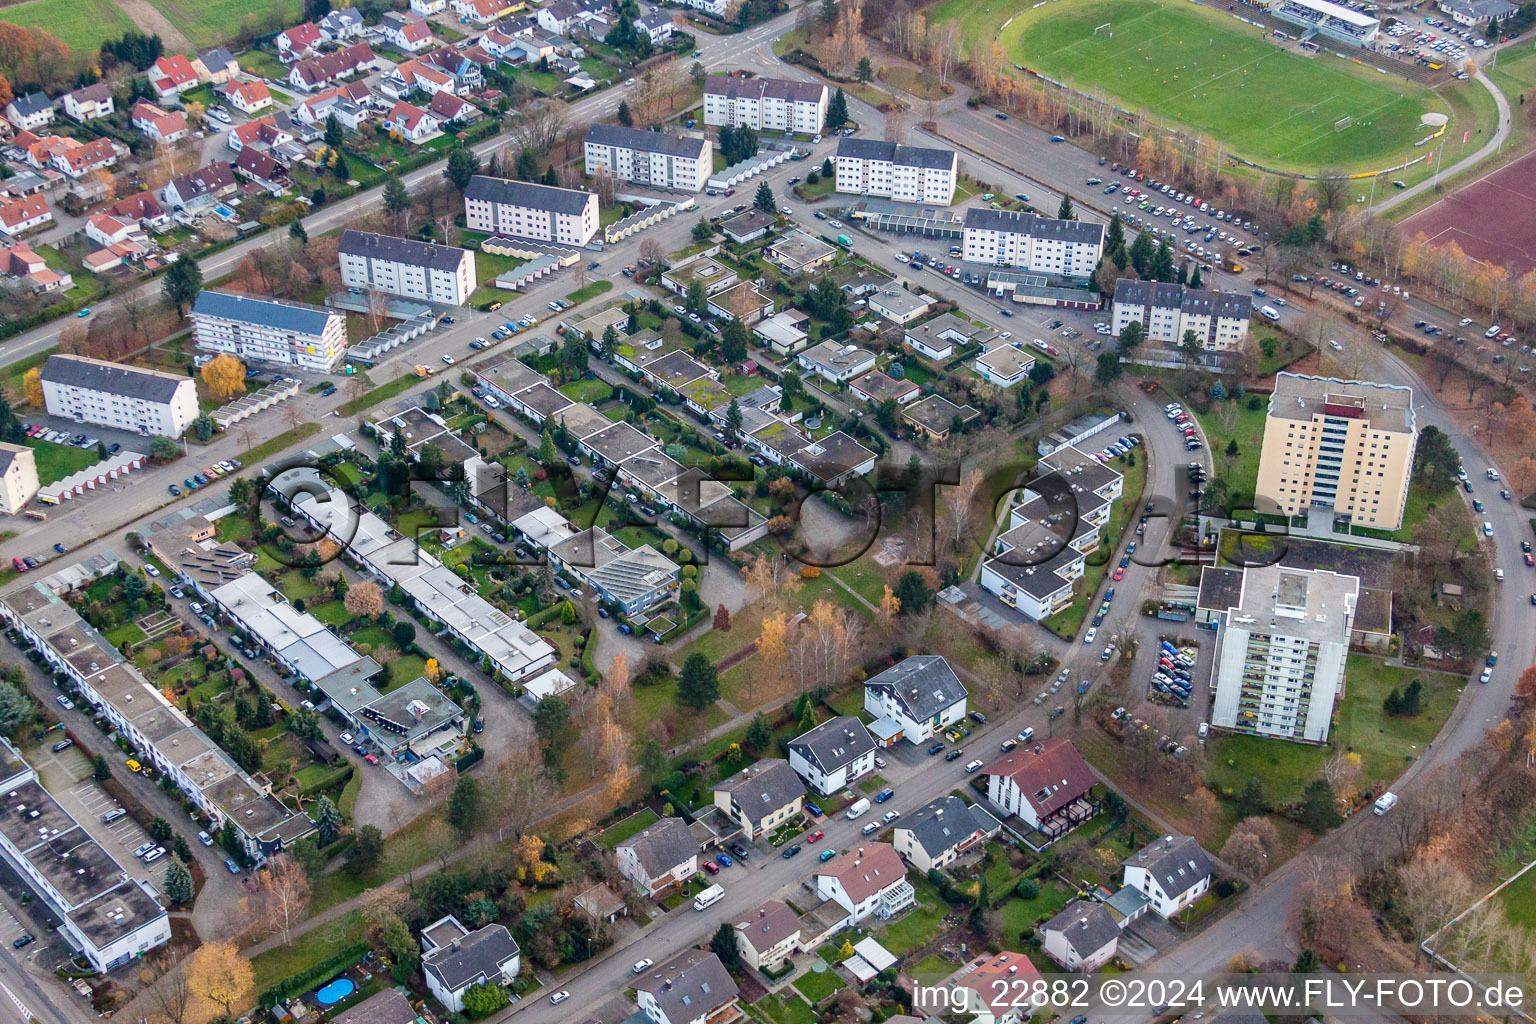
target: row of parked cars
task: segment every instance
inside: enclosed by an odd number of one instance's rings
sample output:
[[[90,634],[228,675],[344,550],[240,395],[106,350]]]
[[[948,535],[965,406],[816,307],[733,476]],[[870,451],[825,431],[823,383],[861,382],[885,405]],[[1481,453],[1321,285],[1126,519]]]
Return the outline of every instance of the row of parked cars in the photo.
[[[244,465],[237,459],[230,459],[221,461],[196,474],[184,479],[182,486],[189,492],[193,491],[210,484],[216,480],[237,470]],[[172,496],[179,496],[182,492],[182,488],[172,483],[167,489]]]
[[[1176,425],[1184,435],[1187,450],[1196,450],[1203,447],[1203,442],[1200,438],[1197,426],[1187,412],[1177,403],[1169,403],[1165,408],[1165,416]]]
[[[92,448],[99,444],[99,439],[82,433],[72,435],[68,432],[56,430],[40,425],[26,425],[26,437],[39,439],[57,444],[85,449]],[[122,446],[115,443],[108,448],[109,454],[114,455],[121,450]]]

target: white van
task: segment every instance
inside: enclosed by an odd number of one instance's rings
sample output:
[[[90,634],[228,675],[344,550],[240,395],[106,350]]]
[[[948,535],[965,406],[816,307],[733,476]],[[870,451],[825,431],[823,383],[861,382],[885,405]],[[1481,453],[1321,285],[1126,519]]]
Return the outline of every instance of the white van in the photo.
[[[702,911],[720,900],[725,895],[725,890],[720,885],[715,884],[698,894],[694,901],[694,910]]]
[[[1393,793],[1389,791],[1381,795],[1374,803],[1374,813],[1377,815],[1384,815],[1394,807],[1398,801],[1398,797]]]
[[[1280,315],[1277,309],[1269,305],[1265,305],[1260,308],[1260,314],[1267,319],[1273,322],[1278,322],[1280,319]]]
[[[867,798],[861,798],[851,805],[846,812],[845,817],[849,820],[853,820],[859,817],[870,809],[871,804]]]

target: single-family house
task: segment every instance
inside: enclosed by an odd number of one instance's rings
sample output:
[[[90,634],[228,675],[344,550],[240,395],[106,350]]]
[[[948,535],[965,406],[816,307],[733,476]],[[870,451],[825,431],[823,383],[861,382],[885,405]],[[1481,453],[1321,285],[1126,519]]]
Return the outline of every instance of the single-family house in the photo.
[[[232,130],[227,134],[226,142],[227,147],[237,153],[246,148],[254,148],[260,150],[269,150],[294,140],[292,134],[278,126],[275,115],[269,114],[248,122]]]
[[[224,94],[226,101],[236,109],[249,116],[273,105],[273,98],[267,85],[261,81],[238,81],[226,83]]]
[[[907,878],[905,866],[891,844],[870,842],[860,845],[830,860],[818,868],[814,877],[816,892],[821,901],[834,903],[845,912],[844,924],[851,927],[872,915],[884,920],[915,904],[915,890]]]
[[[167,111],[145,100],[140,100],[131,110],[131,124],[149,138],[162,143],[173,143],[188,135],[189,129],[184,113],[179,110]]]
[[[914,867],[923,872],[947,867],[970,850],[984,844],[989,837],[1000,830],[1000,825],[991,815],[971,806],[952,794],[944,794],[898,820],[893,831],[892,846]]]
[[[13,238],[53,220],[53,215],[44,197],[38,194],[10,199],[0,203],[0,233]]]
[[[1103,904],[1075,899],[1042,926],[1043,948],[1060,965],[1070,971],[1087,973],[1105,965],[1117,951],[1120,928],[1113,915]]]
[[[47,95],[39,91],[33,91],[13,98],[5,107],[5,117],[18,130],[34,131],[54,121],[55,112]]]
[[[904,405],[917,399],[921,393],[921,389],[913,382],[903,379],[896,379],[878,370],[872,370],[862,376],[854,379],[850,382],[850,393],[855,397],[866,402],[872,406],[878,406],[889,400],[893,400],[899,405]]]
[[[447,6],[447,0],[410,0],[409,10],[425,18],[446,10]]]
[[[179,210],[197,210],[211,205],[220,198],[232,192],[237,184],[230,164],[225,161],[216,161],[197,170],[174,178],[162,189],[160,199],[169,208]]]
[[[269,152],[247,147],[240,152],[233,164],[234,170],[237,175],[270,191],[279,191],[287,187],[290,182],[288,167]]]
[[[823,796],[828,796],[851,785],[857,780],[873,771],[877,746],[861,719],[851,716],[836,716],[788,742],[788,764],[811,788]]]
[[[274,42],[278,49],[280,58],[285,62],[301,59],[311,53],[323,39],[320,30],[313,22],[305,22],[279,32],[274,38]]]
[[[398,134],[407,141],[419,143],[438,134],[439,120],[428,111],[402,100],[398,100],[390,113],[381,122],[382,127]]]
[[[124,221],[105,213],[93,215],[87,219],[85,234],[88,239],[103,247],[107,247],[143,233],[138,225],[131,221]]]
[[[480,109],[468,101],[445,90],[435,93],[426,108],[429,114],[436,118],[440,125],[450,122],[467,123],[478,118],[481,113]]]
[[[110,115],[115,111],[114,99],[109,85],[105,82],[99,82],[74,91],[65,95],[63,102],[65,114],[73,120],[83,123]]]
[[[481,984],[510,984],[520,973],[520,949],[505,926],[493,923],[471,931],[450,915],[423,929],[422,940],[425,951],[421,959],[421,969],[429,990],[440,1004],[455,1014],[464,1012],[464,995],[471,987]]]
[[[53,271],[40,256],[25,243],[16,243],[0,251],[0,274],[8,280],[17,282],[33,294],[67,289],[73,286],[72,275]]]
[[[855,345],[826,340],[797,354],[796,359],[801,367],[835,384],[844,383],[872,371],[875,365],[875,354]]]
[[[775,970],[799,950],[802,931],[799,915],[785,903],[779,900],[770,900],[733,922],[739,954],[748,967],[763,970]]]
[[[448,6],[457,14],[475,24],[482,25],[490,24],[513,11],[518,4],[512,0],[449,0]]]
[[[302,125],[325,124],[332,115],[346,129],[355,131],[372,116],[371,94],[365,82],[353,82],[306,97],[292,108],[292,119]]]
[[[1170,918],[1195,902],[1209,889],[1214,872],[1211,861],[1197,840],[1190,836],[1169,834],[1144,845],[1123,862],[1123,884],[1143,895],[1160,916]]]
[[[654,1024],[728,1024],[742,1016],[738,1003],[738,987],[717,956],[711,952],[694,949],[687,949],[649,971],[634,983],[637,1003],[642,1013]]]
[[[342,42],[362,35],[365,27],[361,12],[356,7],[341,9],[332,9],[323,16],[317,26],[324,40],[331,42]]]
[[[80,143],[54,151],[50,162],[53,168],[73,179],[78,179],[95,170],[109,168],[116,165],[121,154],[127,152],[126,146],[120,151],[118,145],[109,137],[101,137],[86,143]]]
[[[413,12],[392,12],[386,13],[380,25],[380,29],[385,40],[395,47],[405,52],[414,54],[431,46],[433,40],[430,25],[422,16]]]
[[[698,871],[697,847],[687,826],[679,817],[665,817],[618,844],[614,851],[619,873],[633,883],[636,889],[654,899],[659,899],[671,894]]]
[[[1021,745],[983,768],[989,801],[1007,815],[1017,815],[1028,828],[1038,830],[1050,839],[1058,838],[1094,816],[1101,805],[1091,792],[1097,780],[1090,766],[1069,740],[1061,737]]]
[[[183,55],[177,54],[158,58],[147,71],[148,81],[160,103],[176,102],[181,94],[200,85],[199,76],[189,60]]]
[[[949,1005],[957,1010],[955,1015],[973,1024],[1019,1024],[1031,1016],[1034,1007],[1028,996],[1041,979],[1039,972],[1025,955],[1016,952],[1001,951],[983,954],[961,966],[941,984],[951,992]]]
[[[785,759],[769,758],[754,763],[714,787],[714,804],[729,816],[751,840],[764,835],[800,814],[806,787]]]
[[[119,220],[128,219],[136,221],[146,231],[162,231],[170,226],[171,219],[152,192],[144,191],[118,200],[104,211]]]
[[[937,655],[916,655],[907,658],[864,682],[864,710],[877,719],[870,732],[886,747],[903,738],[914,744],[926,742],[966,716],[968,692],[944,657]]]
[[[920,354],[934,360],[947,360],[953,356],[956,345],[967,347],[978,344],[985,348],[1000,335],[995,329],[964,320],[952,313],[948,312],[920,324],[908,325],[903,328],[905,342]]]
[[[198,51],[198,55],[190,61],[200,81],[216,85],[228,83],[236,78],[240,70],[236,59],[227,48],[213,47]]]

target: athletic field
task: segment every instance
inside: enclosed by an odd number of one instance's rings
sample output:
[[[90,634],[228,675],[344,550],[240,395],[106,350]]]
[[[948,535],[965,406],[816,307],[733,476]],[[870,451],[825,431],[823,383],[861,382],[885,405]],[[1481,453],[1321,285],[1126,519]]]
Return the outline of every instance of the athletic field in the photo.
[[[931,10],[934,23],[957,16],[970,42],[984,44],[997,35],[1007,59],[1085,91],[1100,85],[1126,110],[1146,110],[1226,142],[1231,153],[1280,169],[1375,169],[1421,153],[1412,144],[1428,133],[1419,127],[1420,114],[1431,110],[1449,113],[1449,106],[1429,89],[1330,57],[1311,58],[1285,51],[1265,39],[1261,29],[1237,21],[1223,10],[1180,0],[1053,0],[1034,8],[1031,1],[945,0]],[[1347,115],[1355,119],[1352,127],[1335,132],[1334,123]]]

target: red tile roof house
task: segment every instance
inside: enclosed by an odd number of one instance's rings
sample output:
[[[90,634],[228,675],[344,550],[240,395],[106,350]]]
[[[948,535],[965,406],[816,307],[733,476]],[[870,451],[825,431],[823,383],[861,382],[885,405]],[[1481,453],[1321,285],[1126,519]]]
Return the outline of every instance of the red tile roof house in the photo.
[[[234,169],[237,174],[269,190],[279,190],[287,186],[289,177],[287,168],[268,153],[258,151],[252,147],[241,151],[234,164]]]
[[[378,66],[378,58],[366,43],[356,43],[337,52],[306,60],[302,60],[293,66],[288,78],[289,84],[306,92],[316,91],[350,74],[371,70]]]
[[[279,33],[274,40],[278,48],[280,59],[286,63],[303,58],[315,48],[322,40],[322,32],[313,22],[306,22],[287,29]]]
[[[13,238],[27,231],[53,220],[53,215],[45,199],[40,195],[33,195],[0,204],[0,232]]]
[[[123,221],[106,214],[99,214],[89,217],[85,230],[86,237],[104,247],[126,240],[141,231],[137,224],[131,221]]]
[[[430,26],[421,16],[411,12],[390,12],[385,15],[380,27],[386,40],[399,49],[409,53],[415,53],[432,46],[433,40]]]
[[[66,289],[73,286],[72,277],[68,274],[60,274],[47,267],[45,261],[25,243],[19,243],[0,251],[0,273],[9,278],[18,279],[34,293]]]
[[[103,137],[88,143],[80,144],[54,152],[50,161],[56,169],[74,179],[78,179],[99,168],[110,168],[117,163],[121,155],[118,147],[111,139]]]
[[[381,124],[387,129],[396,132],[409,142],[419,143],[439,133],[439,120],[427,111],[400,99],[395,105],[391,112]]]
[[[1018,1024],[1030,1015],[1032,985],[1042,977],[1031,961],[1021,953],[1002,951],[982,955],[959,968],[942,983],[953,993],[949,1005],[958,1009],[957,1016],[968,1019],[971,1024]]]
[[[137,221],[146,231],[155,230],[164,230],[170,226],[171,218],[151,192],[146,191],[120,199],[104,211],[118,220],[127,219]]]
[[[1006,814],[1020,819],[1025,828],[1040,831],[1049,842],[1058,839],[1098,813],[1102,802],[1091,793],[1098,779],[1084,758],[1066,738],[1055,738],[1021,746],[983,768],[989,801]],[[1014,831],[1020,831],[1014,822],[1004,821]]]
[[[181,94],[199,85],[198,74],[186,56],[179,55],[163,56],[155,61],[148,71],[148,80],[157,97],[162,103],[176,101]]]
[[[437,92],[426,109],[442,122],[457,121],[461,123],[467,123],[478,118],[481,113],[480,109],[468,101],[447,92]]]
[[[227,84],[224,93],[226,101],[232,106],[248,115],[272,106],[273,100],[269,89],[265,83],[258,81],[249,82],[232,82]]]
[[[131,121],[134,127],[153,140],[169,143],[177,141],[187,135],[189,130],[185,116],[181,111],[168,112],[146,101],[141,101],[132,108]]]
[[[293,139],[292,134],[279,128],[276,123],[275,115],[269,114],[245,124],[228,133],[226,140],[226,146],[237,153],[246,148],[268,149]]]
[[[817,870],[815,877],[816,894],[825,902],[833,902],[848,914],[844,923],[851,927],[872,914],[884,921],[915,903],[915,891],[906,876],[906,867],[892,846],[886,843],[870,842],[835,857]]]

